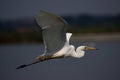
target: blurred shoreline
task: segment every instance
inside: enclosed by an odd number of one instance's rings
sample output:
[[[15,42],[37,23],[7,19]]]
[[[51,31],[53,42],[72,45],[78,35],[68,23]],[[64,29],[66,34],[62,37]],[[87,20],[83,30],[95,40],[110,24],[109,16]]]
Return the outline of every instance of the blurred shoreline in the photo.
[[[82,42],[107,42],[114,41],[112,42],[116,41],[119,42],[120,40],[120,33],[119,32],[117,33],[90,33],[82,34],[84,33],[80,34],[81,33],[74,34],[74,32],[70,40],[72,42],[76,42],[74,41],[79,42],[77,41]],[[0,45],[6,45],[21,44],[39,44],[43,43],[42,36],[37,36],[38,38],[35,37],[35,36],[29,39],[27,36],[23,36],[25,37],[21,37],[23,38],[19,40],[19,37],[18,40],[15,38],[12,39],[10,36],[8,39],[8,36],[5,40],[5,38],[2,40],[0,40]]]
[[[64,20],[65,19],[68,22],[69,26],[67,30],[67,32],[72,32],[73,34],[71,41],[120,41],[120,14],[112,15],[99,15],[83,14],[79,14],[75,16],[71,15],[62,16]],[[33,17],[29,18],[27,18],[12,20],[5,20],[5,21],[0,19],[0,45],[5,44],[26,44],[39,43],[43,42],[42,37],[42,33],[40,28]]]
[[[120,41],[120,33],[97,33],[99,34],[95,33],[97,34],[93,33],[90,33],[86,34],[78,34],[74,35],[73,33],[73,38],[72,36],[71,41]]]

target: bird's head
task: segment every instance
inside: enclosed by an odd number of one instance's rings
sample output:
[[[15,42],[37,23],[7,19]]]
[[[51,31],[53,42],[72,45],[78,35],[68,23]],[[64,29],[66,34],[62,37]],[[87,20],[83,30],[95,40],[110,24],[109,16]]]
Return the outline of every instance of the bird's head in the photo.
[[[84,56],[85,52],[85,50],[98,50],[96,48],[87,46],[79,46],[76,50],[77,55],[74,56],[78,58],[79,58]]]

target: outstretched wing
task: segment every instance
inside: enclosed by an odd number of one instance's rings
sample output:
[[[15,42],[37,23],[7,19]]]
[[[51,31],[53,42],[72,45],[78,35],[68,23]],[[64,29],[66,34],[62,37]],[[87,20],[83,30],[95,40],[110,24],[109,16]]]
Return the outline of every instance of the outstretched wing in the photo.
[[[42,29],[43,38],[45,46],[45,53],[54,53],[60,50],[64,45],[66,41],[66,32],[67,26],[68,26],[66,21],[60,17],[55,15],[55,14],[50,13],[48,12],[42,11],[35,17],[38,24]]]

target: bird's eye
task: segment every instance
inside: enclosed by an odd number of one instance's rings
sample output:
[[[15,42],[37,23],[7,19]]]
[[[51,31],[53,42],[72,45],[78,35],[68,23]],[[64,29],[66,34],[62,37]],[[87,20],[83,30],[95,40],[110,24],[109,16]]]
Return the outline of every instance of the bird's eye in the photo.
[[[86,45],[85,48],[86,51],[88,49]]]

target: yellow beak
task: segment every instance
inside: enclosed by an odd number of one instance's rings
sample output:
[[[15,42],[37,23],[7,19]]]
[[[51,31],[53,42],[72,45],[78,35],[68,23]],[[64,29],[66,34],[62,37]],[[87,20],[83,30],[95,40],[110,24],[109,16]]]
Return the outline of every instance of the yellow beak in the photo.
[[[99,50],[93,47],[86,47],[86,50]]]

